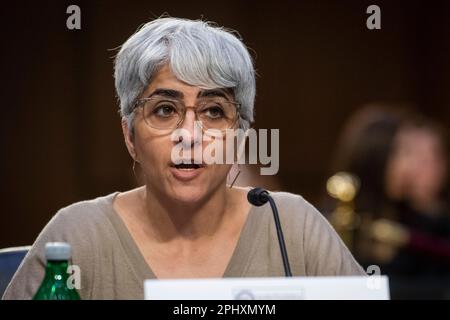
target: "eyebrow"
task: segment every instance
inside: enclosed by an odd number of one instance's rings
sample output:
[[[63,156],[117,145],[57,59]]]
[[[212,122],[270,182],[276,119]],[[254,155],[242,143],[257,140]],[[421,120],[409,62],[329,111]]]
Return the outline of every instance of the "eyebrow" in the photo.
[[[151,94],[146,98],[149,98],[155,96],[155,95],[170,98],[182,99],[184,95],[183,94],[182,92],[170,89],[169,89],[159,88],[161,89],[157,89]]]
[[[206,90],[202,90],[201,93],[200,91],[197,97],[222,97],[228,100],[228,96],[227,95],[223,89],[210,89]]]
[[[146,98],[149,98],[155,96],[160,96],[168,98],[182,99],[185,95],[181,92],[176,90],[163,88],[158,88],[160,89],[157,89]],[[198,93],[197,98],[206,97],[222,97],[228,100],[229,99],[224,89],[207,89],[207,90],[203,90]]]

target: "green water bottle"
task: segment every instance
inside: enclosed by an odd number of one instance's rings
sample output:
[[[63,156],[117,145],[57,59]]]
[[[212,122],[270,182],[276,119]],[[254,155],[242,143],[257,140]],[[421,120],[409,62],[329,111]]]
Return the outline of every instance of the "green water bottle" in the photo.
[[[68,243],[60,242],[51,242],[46,244],[45,250],[45,254],[47,262],[44,279],[42,283],[33,298],[33,300],[80,300],[80,297],[76,289],[71,286],[69,282],[69,273],[68,275],[69,260],[71,257],[71,247]]]

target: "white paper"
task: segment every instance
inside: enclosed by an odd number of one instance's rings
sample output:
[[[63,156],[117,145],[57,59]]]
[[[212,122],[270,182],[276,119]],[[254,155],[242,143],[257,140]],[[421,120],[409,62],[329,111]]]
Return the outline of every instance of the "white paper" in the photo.
[[[144,282],[145,300],[151,300],[275,300],[390,300],[388,277],[377,275],[360,277],[328,277],[256,278],[236,278],[202,279],[147,280]]]

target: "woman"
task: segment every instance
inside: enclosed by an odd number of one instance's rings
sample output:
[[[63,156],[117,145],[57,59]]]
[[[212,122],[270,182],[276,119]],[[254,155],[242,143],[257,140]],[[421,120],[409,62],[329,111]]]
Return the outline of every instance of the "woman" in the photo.
[[[363,265],[379,264],[382,273],[390,276],[391,298],[447,298],[450,276],[450,220],[447,190],[448,179],[447,166],[447,151],[445,133],[439,126],[422,116],[403,109],[383,105],[373,104],[360,109],[350,117],[344,128],[335,158],[334,170],[350,172],[359,178],[360,188],[354,199],[354,205],[357,215],[356,224],[352,230],[355,241],[352,250]]]
[[[249,277],[254,276],[283,276],[284,272],[270,206],[251,207],[245,198],[249,189],[227,187],[226,183],[231,164],[191,164],[192,157],[173,159],[172,149],[180,143],[187,149],[205,147],[211,142],[201,140],[194,134],[200,123],[203,129],[217,129],[248,128],[253,119],[253,106],[255,94],[255,73],[249,53],[241,41],[231,33],[204,22],[162,17],[146,24],[124,43],[115,61],[116,88],[120,101],[123,131],[125,142],[131,156],[143,171],[145,186],[136,189],[74,204],[59,211],[41,233],[10,284],[4,297],[10,299],[31,298],[44,276],[44,244],[50,241],[65,241],[71,244],[73,253],[72,262],[81,268],[81,287],[79,291],[82,299],[141,299],[143,295],[143,280],[153,278]],[[323,217],[300,196],[286,193],[272,193],[280,212],[293,275],[359,275],[364,273],[337,235]],[[185,134],[173,141],[173,131],[182,128]]]

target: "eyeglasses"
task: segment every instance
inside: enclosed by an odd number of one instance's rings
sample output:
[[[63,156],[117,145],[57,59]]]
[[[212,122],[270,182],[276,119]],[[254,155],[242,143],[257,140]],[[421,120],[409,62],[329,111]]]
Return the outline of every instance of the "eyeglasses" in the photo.
[[[223,131],[234,127],[239,119],[239,114],[238,110],[241,104],[228,101],[221,97],[216,97],[202,100],[193,107],[187,107],[181,100],[166,98],[152,97],[138,100],[134,106],[141,107],[143,111],[143,116],[147,125],[153,128],[161,130],[172,130],[177,128],[183,123],[188,108],[191,108],[195,112],[196,120],[201,122],[202,130],[215,129]]]

